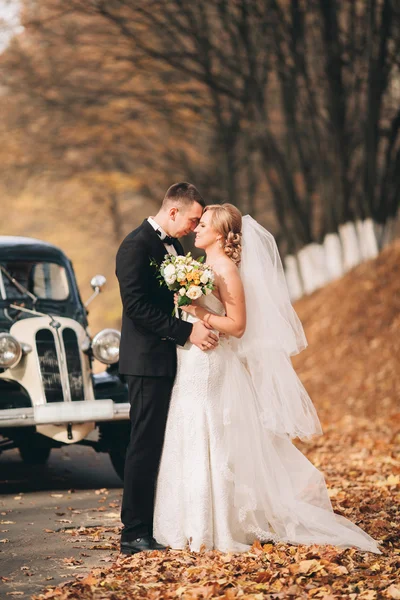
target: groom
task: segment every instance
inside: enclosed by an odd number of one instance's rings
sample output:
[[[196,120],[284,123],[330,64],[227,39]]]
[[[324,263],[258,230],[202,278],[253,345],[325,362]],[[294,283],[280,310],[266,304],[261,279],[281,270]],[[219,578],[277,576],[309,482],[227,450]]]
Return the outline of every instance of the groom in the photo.
[[[160,460],[171,393],[176,373],[176,344],[183,346],[188,339],[204,351],[215,347],[218,339],[208,326],[200,321],[194,324],[183,321],[172,316],[174,305],[173,294],[164,286],[160,286],[155,269],[149,262],[154,259],[160,265],[166,253],[183,254],[183,249],[177,238],[185,235],[196,228],[206,203],[192,184],[181,182],[173,185],[168,189],[159,211],[155,217],[149,217],[123,240],[116,257],[116,270],[123,307],[119,369],[120,373],[126,376],[129,391],[131,430],[130,441],[126,455],[121,519],[124,526],[121,537],[121,553],[128,554],[164,548],[153,539],[153,513],[156,478]]]

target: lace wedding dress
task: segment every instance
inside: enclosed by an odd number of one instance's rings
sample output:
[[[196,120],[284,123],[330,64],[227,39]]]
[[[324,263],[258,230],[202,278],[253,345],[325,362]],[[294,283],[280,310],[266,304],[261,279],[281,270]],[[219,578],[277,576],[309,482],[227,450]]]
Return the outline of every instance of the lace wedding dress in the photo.
[[[341,547],[355,547],[380,554],[377,542],[353,523],[333,512],[323,476],[292,443],[289,436],[268,429],[268,415],[260,415],[253,383],[247,368],[245,357],[239,357],[233,338],[222,338],[216,350],[204,352],[189,343],[177,350],[178,360],[177,374],[171,400],[157,484],[154,520],[154,536],[158,542],[176,549],[190,548],[196,552],[202,547],[224,551],[247,551],[255,539],[263,541],[282,541],[297,544],[331,544]],[[283,392],[272,376],[275,369],[286,373],[282,380],[292,394],[306,394],[287,356],[271,353],[271,362],[262,366],[271,372],[271,401]],[[216,314],[225,315],[223,305],[213,294],[201,299],[202,304]],[[319,424],[316,414],[308,407],[308,414],[303,411],[303,420],[312,419]]]

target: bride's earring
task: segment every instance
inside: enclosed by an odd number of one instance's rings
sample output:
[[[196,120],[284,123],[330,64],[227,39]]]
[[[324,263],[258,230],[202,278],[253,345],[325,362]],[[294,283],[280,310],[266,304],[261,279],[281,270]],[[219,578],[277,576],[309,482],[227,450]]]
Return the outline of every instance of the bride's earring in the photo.
[[[220,248],[223,248],[223,241],[222,243],[221,238],[217,238],[217,241]]]

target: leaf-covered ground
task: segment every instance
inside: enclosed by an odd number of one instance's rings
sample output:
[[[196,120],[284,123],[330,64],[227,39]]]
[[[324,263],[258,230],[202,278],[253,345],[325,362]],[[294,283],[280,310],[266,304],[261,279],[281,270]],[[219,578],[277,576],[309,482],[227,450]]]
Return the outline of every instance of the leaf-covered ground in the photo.
[[[60,587],[47,589],[35,599],[82,600],[162,599],[239,598],[299,598],[400,599],[400,378],[398,373],[400,352],[400,242],[396,242],[374,261],[361,265],[343,278],[297,303],[296,308],[304,324],[310,347],[294,360],[295,367],[316,405],[324,428],[324,435],[309,442],[296,444],[325,475],[335,511],[349,518],[381,542],[382,555],[359,552],[353,549],[341,550],[331,546],[292,546],[285,544],[255,544],[250,552],[243,554],[225,554],[218,552],[171,551],[125,557],[118,554],[118,522],[114,529],[70,530],[67,535],[87,535],[106,552],[106,565]]]

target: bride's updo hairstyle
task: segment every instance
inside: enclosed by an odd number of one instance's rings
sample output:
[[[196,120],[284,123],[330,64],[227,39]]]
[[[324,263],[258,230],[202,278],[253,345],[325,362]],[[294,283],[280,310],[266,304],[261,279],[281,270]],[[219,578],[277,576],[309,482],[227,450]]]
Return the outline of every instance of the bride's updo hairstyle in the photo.
[[[221,204],[207,205],[204,211],[212,211],[211,225],[222,237],[221,243],[224,250],[227,255],[235,264],[239,265],[241,258],[241,244],[242,216],[240,211],[234,205],[227,203]]]

